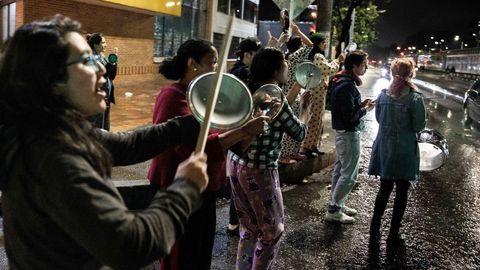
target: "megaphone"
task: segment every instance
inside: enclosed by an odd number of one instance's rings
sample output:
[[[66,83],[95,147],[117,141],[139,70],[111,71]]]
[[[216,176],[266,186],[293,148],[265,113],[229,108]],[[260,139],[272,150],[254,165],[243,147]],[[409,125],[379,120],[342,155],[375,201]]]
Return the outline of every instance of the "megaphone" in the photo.
[[[295,78],[296,80],[303,88],[308,89],[315,87],[319,85],[322,79],[321,74],[322,76],[321,71],[317,66],[312,63],[307,61],[308,62],[303,62],[297,65],[297,66],[295,70]]]
[[[110,63],[114,64],[118,62],[118,55],[116,53],[112,53],[110,54],[109,54],[107,58],[109,63]]]

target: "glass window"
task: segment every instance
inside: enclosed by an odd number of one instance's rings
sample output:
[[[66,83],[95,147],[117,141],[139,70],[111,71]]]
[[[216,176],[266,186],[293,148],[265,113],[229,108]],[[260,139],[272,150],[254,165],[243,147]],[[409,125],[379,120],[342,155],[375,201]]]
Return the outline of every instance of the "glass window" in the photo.
[[[243,5],[242,7],[243,1],[241,0],[231,0],[231,8],[232,12],[235,12],[235,16],[238,18],[242,18],[242,13]]]
[[[238,37],[232,37],[231,45],[230,46],[228,56],[227,58],[230,59],[235,59],[237,58],[235,54],[235,52],[238,47],[240,40],[240,38]],[[220,50],[222,45],[224,34],[214,33],[213,39],[213,43],[215,47],[219,51],[218,53],[220,54]]]
[[[255,3],[254,3],[249,0],[244,0],[244,14],[243,19],[250,22],[255,23],[256,23],[258,12],[258,5]]]
[[[222,12],[228,15],[229,13],[229,8],[230,0],[218,0],[218,12]]]
[[[14,2],[9,5],[9,35],[12,36],[15,31],[15,27],[16,13],[16,2]]]
[[[7,4],[3,4],[2,7],[2,42],[7,41],[8,37],[12,36],[15,31],[16,11],[16,2],[12,1],[7,1]]]
[[[154,57],[159,57],[174,56],[182,43],[190,39],[198,38],[199,12],[199,4],[197,0],[193,0],[189,1],[183,1],[182,10],[182,14],[180,17],[172,16],[156,16],[154,30]]]
[[[7,5],[2,7],[2,40],[5,41],[8,37],[9,36],[8,33],[8,7]]]

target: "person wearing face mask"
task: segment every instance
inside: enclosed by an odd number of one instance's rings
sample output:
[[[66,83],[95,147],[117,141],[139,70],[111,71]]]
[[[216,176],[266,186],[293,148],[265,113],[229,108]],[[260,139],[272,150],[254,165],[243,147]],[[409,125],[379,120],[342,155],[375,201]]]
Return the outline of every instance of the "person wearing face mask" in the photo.
[[[284,213],[283,202],[278,171],[278,160],[280,153],[280,147],[285,133],[300,142],[305,136],[307,128],[294,114],[289,104],[295,97],[292,89],[286,99],[290,101],[279,105],[279,112],[268,125],[268,129],[261,134],[254,137],[245,152],[233,154],[230,164],[232,195],[240,222],[240,238],[237,251],[236,268],[241,270],[248,269],[270,269],[278,251],[281,237],[284,231]],[[248,86],[254,94],[262,85],[286,83],[288,65],[281,51],[267,47],[258,51],[253,59],[251,67],[252,79]],[[296,94],[298,94],[299,87],[297,87]]]
[[[375,114],[379,126],[377,135],[373,145],[368,172],[369,175],[380,176],[380,188],[376,197],[374,211],[370,228],[370,245],[379,245],[381,220],[394,185],[396,186],[396,191],[389,235],[386,242],[390,245],[402,244],[405,238],[400,232],[401,223],[407,205],[408,193],[411,182],[418,180],[420,158],[416,134],[425,128],[426,120],[426,115],[423,96],[416,91],[416,86],[410,81],[414,76],[415,65],[411,60],[404,58],[398,58],[393,61],[391,65],[393,80],[388,89],[382,90],[375,103]]]
[[[263,130],[263,122],[267,117],[256,117],[240,128],[229,131],[230,136],[219,145],[215,138],[219,136],[218,132],[210,131],[205,150],[209,158],[207,171],[210,181],[205,191],[202,195],[203,202],[201,206],[190,218],[183,236],[174,247],[171,254],[162,260],[162,269],[174,270],[179,269],[184,270],[189,269],[206,270],[210,269],[216,224],[216,192],[226,184],[225,154],[231,146],[239,146],[243,140],[248,140]],[[190,109],[187,104],[186,95],[187,87],[195,78],[206,73],[216,71],[218,55],[213,43],[203,40],[188,40],[180,46],[175,56],[164,60],[160,66],[159,71],[168,79],[177,81],[162,88],[156,99],[153,116],[153,123],[162,123],[176,116],[191,115]],[[194,150],[193,146],[185,144],[165,151],[153,159],[149,171],[148,178],[154,186],[164,191],[174,180],[175,173],[174,168]]]
[[[164,192],[157,192],[146,210],[133,212],[128,209],[111,179],[112,166],[124,166],[148,160],[170,147],[182,144],[195,144],[200,127],[193,116],[178,117],[161,124],[148,126],[126,132],[114,133],[94,128],[87,118],[105,111],[105,67],[96,61],[91,49],[81,34],[80,23],[58,14],[51,19],[29,23],[18,28],[3,51],[0,60],[0,132],[0,187],[2,194],[3,223],[5,247],[11,269],[138,269],[169,253],[174,241],[182,235],[189,216],[201,203],[201,194],[208,184],[206,158],[204,154],[191,155],[180,162],[174,176],[175,180]]]
[[[96,60],[106,67],[106,72],[104,76],[106,80],[104,87],[107,95],[105,99],[107,107],[105,111],[101,114],[99,114],[92,118],[92,122],[95,127],[101,128],[106,130],[110,130],[110,107],[111,103],[115,104],[114,86],[113,81],[115,79],[117,72],[117,62],[113,63],[106,59],[104,55],[107,45],[106,41],[102,33],[93,33],[87,35],[87,41],[92,50]],[[115,54],[117,53],[117,49],[115,47]]]

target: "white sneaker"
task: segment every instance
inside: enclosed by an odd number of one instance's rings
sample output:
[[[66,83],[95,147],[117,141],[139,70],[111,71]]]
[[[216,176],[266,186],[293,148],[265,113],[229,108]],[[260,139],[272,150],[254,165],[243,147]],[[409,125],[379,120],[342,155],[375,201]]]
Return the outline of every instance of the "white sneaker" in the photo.
[[[341,211],[347,215],[352,217],[356,215],[357,215],[358,212],[355,209],[347,207],[348,206],[343,206],[341,210]]]
[[[333,213],[331,213],[327,211],[325,216],[325,220],[329,222],[339,222],[345,224],[349,224],[354,222],[355,220],[354,218],[345,214],[344,212],[339,210]]]

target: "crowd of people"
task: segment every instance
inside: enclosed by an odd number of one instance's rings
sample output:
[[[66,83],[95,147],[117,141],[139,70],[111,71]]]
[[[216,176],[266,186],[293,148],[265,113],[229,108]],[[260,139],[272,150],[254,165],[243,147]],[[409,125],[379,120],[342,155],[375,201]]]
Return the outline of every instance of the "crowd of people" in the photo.
[[[360,133],[364,126],[364,116],[374,108],[380,130],[373,145],[368,174],[380,176],[380,184],[370,228],[370,242],[373,246],[379,242],[381,220],[394,185],[396,193],[388,243],[401,244],[400,226],[406,207],[410,183],[419,177],[419,156],[415,133],[425,127],[425,110],[422,97],[411,82],[415,65],[407,59],[397,59],[392,64],[392,84],[374,100],[362,99],[358,88],[367,69],[367,54],[361,50],[349,52],[330,62],[325,54],[327,40],[319,33],[304,35],[292,21],[291,26],[294,37],[272,38],[265,47],[255,38],[243,39],[237,51],[238,60],[230,72],[244,82],[252,94],[267,86],[283,93],[284,101],[275,100],[276,115],[257,114],[239,128],[223,132],[209,131],[205,153],[192,154],[201,126],[190,113],[186,98],[187,86],[198,76],[217,69],[218,53],[212,43],[202,40],[188,40],[181,45],[173,58],[164,59],[159,72],[174,82],[162,88],[157,96],[151,125],[126,132],[109,133],[108,107],[114,100],[113,83],[117,65],[108,62],[102,54],[105,49],[105,38],[99,33],[82,36],[79,22],[59,14],[49,19],[28,23],[20,27],[2,49],[0,67],[0,181],[6,251],[11,269],[136,269],[160,259],[162,269],[210,269],[216,222],[216,193],[229,183],[232,199],[228,232],[240,236],[235,269],[272,269],[285,227],[284,207],[278,170],[279,163],[290,164],[321,155],[321,136],[327,95],[331,104],[332,126],[335,131],[336,160],[332,178],[331,198],[326,208],[325,220],[329,222],[354,223],[357,210],[346,206],[348,196],[357,180],[360,155]],[[154,195],[149,205],[141,211],[129,211],[111,180],[112,166],[133,164],[152,159],[148,175]],[[303,89],[294,79],[296,64],[309,60],[323,72],[320,84],[312,89]],[[280,49],[284,43],[288,45],[287,55]]]

